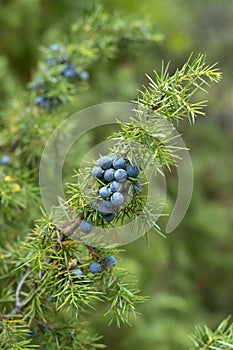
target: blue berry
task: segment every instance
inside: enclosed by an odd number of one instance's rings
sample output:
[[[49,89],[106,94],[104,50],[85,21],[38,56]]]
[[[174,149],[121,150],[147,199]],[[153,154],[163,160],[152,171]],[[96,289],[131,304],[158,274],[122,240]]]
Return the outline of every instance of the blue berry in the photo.
[[[137,182],[136,184],[135,182],[134,192],[140,192],[142,189],[142,185],[141,184]]]
[[[101,187],[99,191],[99,195],[104,199],[108,198],[111,194],[111,191],[109,187],[103,186],[105,187]]]
[[[131,165],[127,168],[127,173],[129,177],[131,177],[136,178],[139,174],[139,168],[135,166]]]
[[[125,182],[127,179],[127,172],[123,169],[120,169],[116,170],[116,171],[114,175],[115,179],[115,180],[121,183]]]
[[[110,184],[110,188],[112,192],[116,192],[120,189],[121,185],[119,182],[115,181],[114,181]]]
[[[43,97],[41,102],[40,105],[41,108],[46,109],[48,106],[48,98],[47,97]]]
[[[80,79],[84,81],[85,81],[89,79],[89,73],[86,71],[80,71],[79,74]]]
[[[93,227],[93,225],[91,221],[88,221],[82,220],[79,227],[82,232],[86,234],[90,233]]]
[[[74,282],[78,282],[80,280],[80,276],[84,275],[82,274],[84,273],[80,270],[82,269],[77,268],[73,268],[71,271],[71,275]]]
[[[103,171],[101,167],[95,167],[93,168],[91,173],[93,177],[100,179],[103,177]]]
[[[115,216],[115,214],[113,213],[109,213],[107,214],[102,214],[103,219],[108,222],[110,222],[114,220]]]
[[[106,258],[103,260],[103,263],[105,267],[115,266],[117,262],[116,258],[114,256],[110,256]]]
[[[10,162],[10,157],[6,155],[4,155],[3,157],[2,155],[1,161],[1,165],[8,165]]]
[[[77,276],[81,276],[83,274],[81,270],[82,269],[76,268],[72,268],[71,272],[72,270],[72,275]]]
[[[51,45],[50,48],[52,51],[60,51],[61,48],[59,44],[55,43]]]
[[[32,329],[28,332],[29,334],[29,336],[34,337],[36,336],[36,331],[33,329]]]
[[[107,156],[104,156],[102,157],[97,160],[97,164],[103,169],[105,170],[111,168],[112,164],[112,160],[111,158]]]
[[[111,201],[114,206],[119,206],[123,204],[125,200],[123,194],[122,194],[119,192],[115,192],[111,197]]]
[[[89,268],[91,273],[95,274],[96,273],[100,273],[102,270],[103,269],[100,263],[96,262],[95,262],[91,264]]]
[[[112,181],[114,178],[114,171],[111,167],[110,169],[106,169],[106,171],[104,173],[104,179],[107,181]]]
[[[34,101],[36,105],[40,105],[42,103],[43,99],[43,97],[41,96],[36,96],[35,100]]]
[[[34,101],[36,105],[40,106],[41,108],[46,109],[49,105],[49,101],[48,97],[44,96],[38,96],[34,99],[36,100]]]
[[[62,70],[61,74],[65,76],[67,78],[73,78],[75,77],[77,73],[76,74],[76,69],[75,65],[70,63],[71,64],[69,64]]]
[[[114,212],[114,208],[113,204],[110,201],[104,200],[100,202],[98,206],[98,210],[101,215],[109,214]]]
[[[117,158],[113,161],[113,165],[114,169],[124,169],[126,165],[126,161],[122,158]]]

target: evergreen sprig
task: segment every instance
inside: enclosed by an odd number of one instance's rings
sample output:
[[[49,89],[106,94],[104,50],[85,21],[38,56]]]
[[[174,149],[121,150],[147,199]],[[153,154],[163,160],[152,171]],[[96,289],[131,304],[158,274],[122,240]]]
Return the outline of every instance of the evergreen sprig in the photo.
[[[89,79],[89,67],[100,59],[105,60],[113,58],[123,45],[128,46],[129,42],[132,45],[139,43],[144,45],[149,42],[159,42],[163,39],[163,35],[155,32],[154,28],[150,25],[145,25],[145,23],[137,18],[134,19],[123,16],[119,13],[109,14],[99,5],[87,16],[82,19],[80,19],[71,26],[68,36],[68,42],[64,44],[54,44],[47,48],[42,46],[42,59],[37,71],[30,86],[32,90],[37,91],[37,95],[33,94],[36,104],[45,110],[51,110],[55,107],[68,102],[77,94],[77,89],[82,93],[87,87],[87,82]]]
[[[193,101],[194,95],[201,91],[206,93],[206,87],[208,87],[210,82],[217,82],[221,79],[221,74],[215,64],[211,65],[206,64],[206,55],[200,54],[195,58],[191,55],[181,69],[177,69],[173,75],[169,75],[169,64],[165,66],[163,62],[160,74],[154,71],[154,77],[147,76],[149,80],[149,87],[144,87],[144,90],[140,91],[141,95],[137,102],[140,106],[145,107],[154,112],[155,113],[151,113],[151,119],[156,119],[158,115],[165,116],[169,120],[174,122],[177,124],[182,119],[187,118],[191,124],[194,124],[196,117],[205,115],[204,108],[207,102],[206,100],[201,100],[197,102]]]
[[[32,338],[30,332],[31,332],[30,328],[26,322],[21,322],[23,321],[19,318],[20,319],[8,320],[3,319],[0,323],[1,341],[0,340],[1,349],[4,350],[9,350],[7,349],[16,350],[21,350],[38,349],[39,345],[32,344]]]
[[[198,349],[199,350],[225,350],[229,349],[229,350],[233,348],[233,323],[230,322],[231,317],[228,317],[219,324],[217,328],[213,332],[207,325],[201,326],[197,326],[194,333],[190,336],[194,344],[194,347],[192,347],[192,350]]]
[[[105,314],[105,316],[110,316],[109,326],[114,322],[116,322],[117,326],[120,327],[122,323],[126,323],[131,326],[130,320],[131,322],[132,316],[135,317],[139,314],[136,310],[135,305],[144,302],[148,299],[146,297],[139,295],[139,290],[135,289],[136,288],[131,287],[132,281],[130,284],[130,276],[127,274],[123,274],[122,281],[117,280],[110,275],[106,288],[106,301],[110,302],[110,306],[108,310]]]
[[[20,294],[24,297],[22,302],[19,301],[15,308],[11,313],[19,312],[23,312],[25,319],[30,319],[30,323],[36,318],[42,319],[46,324],[48,321],[48,310],[52,301],[55,305],[55,310],[65,309],[78,317],[79,313],[93,307],[96,300],[107,302],[111,302],[112,298],[117,295],[120,299],[116,301],[112,304],[112,309],[118,310],[116,314],[118,326],[122,322],[129,322],[129,317],[136,315],[134,308],[134,303],[140,302],[145,299],[137,295],[137,292],[125,283],[127,272],[114,276],[111,272],[112,268],[108,267],[104,269],[102,274],[95,275],[89,274],[89,266],[92,261],[100,261],[107,255],[105,250],[86,246],[68,238],[59,236],[60,232],[52,223],[46,224],[42,220],[41,225],[36,228],[31,235],[23,245],[23,249],[26,254],[17,270],[24,271],[25,275],[19,274],[19,285],[21,284],[20,290],[18,294],[18,299],[20,299]],[[72,269],[78,265],[84,273],[78,280],[72,274]],[[118,253],[113,250],[108,250],[108,255]]]
[[[107,227],[110,225],[103,222],[95,209],[91,205],[93,199],[96,195],[95,181],[90,175],[90,168],[86,167],[83,174],[78,173],[82,180],[77,183],[69,185],[69,191],[70,199],[64,204],[74,220],[67,224],[62,228],[53,227],[49,220],[46,228],[42,225],[25,245],[29,253],[25,260],[24,265],[30,266],[36,273],[41,282],[37,284],[35,293],[41,296],[45,285],[49,286],[52,279],[58,280],[54,283],[55,289],[52,294],[56,301],[57,309],[74,306],[77,316],[79,308],[84,311],[92,298],[106,301],[105,292],[97,287],[99,281],[106,271],[101,274],[85,280],[80,279],[79,290],[74,287],[70,277],[69,267],[70,261],[76,261],[83,270],[92,261],[101,261],[103,252],[98,249],[83,244],[82,240],[73,241],[68,237],[79,231],[79,226],[82,219],[91,220],[96,225],[102,224]],[[131,159],[140,167],[140,161],[145,161],[145,154],[141,150],[140,145],[150,151],[153,155],[151,164],[156,168],[173,165],[174,150],[175,146],[166,148],[166,141],[171,138],[170,131],[165,128],[158,127],[158,111],[153,109],[147,110],[147,104],[143,105],[140,99],[138,103],[140,108],[136,119],[131,118],[131,124],[120,124],[121,130],[112,136],[119,140],[111,151],[120,156]],[[119,326],[120,321],[128,322],[130,310],[134,315],[134,303],[144,300],[133,291],[128,290],[125,285],[120,282],[111,284],[111,292],[108,298],[111,302],[111,308],[109,312],[113,314]],[[117,226],[118,220],[122,221],[126,218],[131,220],[135,215],[139,215],[144,206],[143,197],[135,195],[128,212],[127,207],[118,215],[113,223]],[[203,57],[201,57],[202,65],[200,70],[200,58],[190,65],[190,69],[197,78],[196,82],[193,86],[192,96],[203,85],[202,78],[205,72],[207,76],[212,76],[208,67],[204,65]],[[174,76],[169,79],[166,74],[165,79],[169,85],[173,80]],[[181,72],[174,75],[181,77],[185,72],[183,67]],[[154,99],[155,91],[151,91],[150,99]],[[156,221],[157,217],[150,216],[150,221]],[[38,314],[32,312],[31,320]],[[38,298],[37,309],[41,309]],[[176,122],[181,118],[176,114]],[[64,207],[60,207],[61,211],[64,212]],[[201,82],[197,86],[198,78]],[[163,134],[163,141],[159,140]]]
[[[116,249],[103,249],[84,243],[80,237],[72,240],[72,235],[80,231],[81,220],[91,220],[94,225],[106,227],[120,225],[126,220],[130,220],[141,215],[147,198],[147,180],[144,173],[145,163],[157,170],[174,165],[176,154],[176,145],[169,142],[173,139],[170,130],[163,121],[171,121],[177,124],[181,119],[188,118],[191,124],[198,115],[203,115],[206,101],[193,102],[194,95],[199,91],[205,91],[205,86],[220,79],[220,74],[215,66],[207,66],[204,55],[200,55],[195,59],[189,59],[181,69],[170,75],[168,66],[163,68],[160,75],[155,72],[155,79],[150,78],[149,87],[144,89],[136,102],[138,107],[135,117],[125,124],[119,123],[120,131],[112,135],[117,141],[113,149],[108,153],[122,157],[140,168],[143,181],[143,191],[134,193],[132,202],[121,211],[117,213],[115,219],[111,224],[104,222],[85,194],[85,190],[96,196],[97,187],[90,175],[90,167],[84,170],[84,181],[69,185],[69,199],[58,208],[56,216],[69,212],[70,221],[58,227],[51,218],[46,215],[37,224],[32,232],[26,236],[19,253],[13,243],[9,248],[8,256],[12,257],[11,265],[1,261],[5,273],[2,277],[3,282],[10,285],[3,301],[1,329],[1,347],[6,350],[10,340],[12,349],[24,350],[38,347],[32,342],[30,330],[35,330],[42,339],[41,345],[45,349],[68,349],[73,348],[91,350],[103,347],[96,336],[92,337],[86,332],[85,327],[79,320],[80,314],[95,307],[96,302],[105,302],[109,308],[104,314],[110,318],[110,324],[115,321],[119,327],[123,323],[130,324],[132,316],[137,316],[135,305],[146,300],[129,282],[128,272],[114,265],[108,266],[104,264],[106,256],[119,254]],[[89,65],[103,55],[108,58],[113,56],[122,39],[128,41],[159,40],[138,22],[127,24],[128,35],[124,34],[126,27],[126,21],[114,16],[108,16],[98,9],[97,12],[72,27],[73,42],[61,49],[62,56],[68,53],[69,63],[73,63],[76,56],[79,56],[79,65],[88,71]],[[26,159],[30,170],[38,165],[40,151],[37,155],[31,142],[35,135],[35,141],[43,147],[51,130],[65,117],[62,113],[56,121],[47,122],[48,114],[47,105],[41,110],[30,102],[22,122],[18,118],[15,142],[10,141],[12,152],[21,149],[25,154],[18,153],[19,158]],[[62,80],[63,64],[55,54],[47,63],[51,66],[50,72],[46,72],[44,62],[41,66],[43,73],[40,93],[46,93],[52,116],[55,105],[69,101],[69,97],[81,89],[70,81]],[[147,209],[144,219],[148,224],[152,222],[157,229],[157,217],[152,207]],[[6,206],[18,205],[17,199],[8,202],[8,193],[3,186],[4,193],[1,198]],[[209,344],[213,346],[221,346],[220,341],[228,343],[225,338]],[[97,273],[89,268],[94,263],[99,269]],[[198,344],[206,337],[205,333],[201,333]],[[76,268],[80,269],[78,275],[73,274]],[[53,48],[44,52],[50,55]],[[50,104],[52,97],[56,103]],[[135,185],[135,180],[129,180]],[[145,157],[148,151],[150,156]]]
[[[0,147],[1,155],[9,158],[9,164],[3,166],[0,159],[0,199],[1,205],[0,224],[6,237],[17,227],[20,235],[24,236],[33,226],[33,220],[40,216],[38,201],[38,167],[43,149],[49,137],[53,131],[67,116],[67,109],[62,108],[63,104],[77,100],[76,109],[84,95],[91,87],[91,76],[89,83],[86,79],[97,64],[99,60],[107,60],[116,56],[120,52],[126,31],[127,33],[127,43],[132,43],[140,42],[144,45],[149,42],[158,42],[162,38],[150,23],[145,26],[145,20],[126,20],[126,15],[117,13],[113,15],[106,12],[101,6],[97,6],[88,15],[71,25],[66,38],[61,41],[59,36],[58,43],[52,44],[47,47],[41,47],[41,54],[39,63],[33,74],[29,86],[30,92],[20,90],[16,83],[10,82],[10,72],[7,70],[8,81],[7,90],[13,85],[11,98],[5,110],[1,110],[1,134]],[[69,64],[78,70],[78,76],[70,78],[61,73]],[[35,104],[35,97],[45,97],[44,104]],[[1,60],[2,71],[6,71],[6,62]],[[84,79],[82,72],[86,73]]]

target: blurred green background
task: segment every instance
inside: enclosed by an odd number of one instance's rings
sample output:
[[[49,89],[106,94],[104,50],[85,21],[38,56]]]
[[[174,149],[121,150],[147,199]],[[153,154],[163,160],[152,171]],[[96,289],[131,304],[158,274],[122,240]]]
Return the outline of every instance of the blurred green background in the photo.
[[[104,341],[111,350],[129,349],[164,350],[172,349],[177,350],[187,349],[191,343],[188,336],[196,324],[207,323],[214,328],[220,320],[233,312],[233,185],[232,171],[233,167],[233,114],[233,2],[228,0],[189,1],[185,0],[159,0],[130,1],[116,0],[114,1],[96,1],[102,3],[106,11],[113,12],[120,10],[131,16],[142,18],[154,24],[159,32],[164,34],[165,40],[158,44],[149,45],[141,49],[137,47],[134,52],[122,51],[114,60],[101,60],[91,68],[91,87],[86,98],[80,102],[79,108],[106,101],[130,101],[136,97],[136,89],[146,82],[145,73],[151,74],[154,69],[159,69],[162,60],[171,62],[170,72],[183,64],[191,52],[198,53],[205,53],[210,64],[217,62],[223,74],[223,79],[219,85],[209,88],[207,118],[200,118],[192,129],[187,123],[183,123],[180,130],[186,143],[189,147],[194,169],[195,181],[192,202],[184,219],[178,228],[164,239],[151,232],[150,248],[148,249],[146,239],[142,239],[125,247],[121,263],[135,275],[142,293],[150,296],[149,301],[140,307],[141,316],[134,322],[133,328],[125,327],[118,329],[114,326],[107,328],[100,309],[87,316],[95,331],[104,334]],[[1,109],[10,104],[12,95],[25,90],[38,62],[40,45],[49,45],[64,35],[70,24],[87,13],[92,7],[95,1],[75,0],[0,0],[0,93]],[[168,211],[172,209],[176,196],[177,184],[175,171],[167,175],[168,187]],[[164,218],[160,223],[163,228],[167,224]]]

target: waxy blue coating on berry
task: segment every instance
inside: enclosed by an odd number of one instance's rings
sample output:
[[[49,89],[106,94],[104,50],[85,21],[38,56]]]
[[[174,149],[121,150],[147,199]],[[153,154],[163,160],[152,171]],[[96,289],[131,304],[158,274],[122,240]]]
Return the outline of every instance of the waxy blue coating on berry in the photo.
[[[88,221],[82,220],[79,227],[82,232],[86,234],[90,233],[93,227],[93,225],[91,221]]]
[[[104,199],[108,198],[111,194],[111,189],[109,187],[103,186],[105,187],[101,187],[99,191],[99,195]]]
[[[55,43],[51,45],[50,48],[52,51],[59,51],[61,48],[59,44]]]
[[[82,270],[78,268],[74,268],[70,271],[72,271],[72,275],[79,276],[83,275],[82,271],[80,271]]]
[[[119,206],[123,204],[125,200],[123,194],[122,194],[119,192],[115,192],[111,197],[111,201],[114,206]]]
[[[126,165],[126,161],[122,158],[116,158],[115,160],[114,158],[113,165],[114,169],[118,170],[119,169],[124,169]]]
[[[93,168],[91,173],[93,177],[100,179],[101,179],[103,175],[103,171],[101,167],[95,167]]]
[[[121,185],[119,182],[115,181],[114,181],[110,184],[110,188],[112,192],[116,192],[120,189]]]
[[[131,165],[127,168],[127,173],[129,177],[131,177],[135,178],[139,175],[139,171],[140,171],[138,167]]]
[[[73,268],[71,271],[71,275],[74,282],[79,281],[79,277],[83,275],[83,271],[82,273],[81,269],[77,268]]]
[[[102,270],[103,269],[100,263],[96,262],[95,262],[91,264],[89,268],[91,273],[95,274],[96,273],[100,273]]]
[[[137,182],[136,184],[135,182],[134,192],[140,192],[142,189],[142,185],[141,184]]]
[[[37,96],[34,101],[34,102],[36,105],[40,105],[43,100],[43,97],[41,96]]]
[[[110,169],[106,169],[104,173],[104,179],[107,181],[112,181],[114,178],[114,171],[111,167]]]
[[[77,268],[72,268],[71,271],[71,275],[73,282],[78,282],[80,281],[80,277],[83,275],[83,271],[82,273],[81,269]]]
[[[105,267],[115,266],[117,262],[116,258],[114,256],[110,256],[106,258],[103,260],[103,263]]]
[[[103,169],[105,170],[111,168],[112,164],[112,160],[111,158],[107,156],[104,156],[102,157],[97,160],[97,164]]]
[[[108,214],[102,214],[103,219],[108,222],[110,222],[114,220],[115,216],[115,214],[114,213],[110,213]]]
[[[38,104],[41,108],[46,109],[49,107],[52,107],[53,103],[53,98],[48,99],[48,97],[44,96],[37,96],[34,101],[37,106]]]
[[[67,78],[73,78],[77,75],[76,70],[76,68],[74,64],[69,64],[62,70],[61,74],[65,76]]]
[[[1,165],[8,165],[10,162],[10,157],[6,155],[4,155],[3,157],[2,155],[1,161]]]
[[[120,169],[116,170],[116,171],[114,175],[115,179],[115,180],[121,183],[125,182],[127,179],[127,172],[123,169]]]
[[[112,203],[111,202],[111,201],[104,200],[100,202],[98,206],[98,210],[101,215],[109,214],[114,212],[114,207]]]
[[[85,81],[89,79],[89,73],[86,71],[80,71],[79,74],[80,79],[84,81]]]

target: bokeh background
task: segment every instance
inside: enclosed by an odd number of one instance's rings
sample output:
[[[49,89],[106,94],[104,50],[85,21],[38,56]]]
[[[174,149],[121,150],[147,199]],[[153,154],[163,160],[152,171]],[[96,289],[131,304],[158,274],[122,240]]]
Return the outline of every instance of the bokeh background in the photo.
[[[189,147],[194,169],[195,181],[192,201],[186,216],[177,229],[165,239],[151,232],[149,249],[144,238],[125,247],[121,263],[134,274],[142,293],[149,296],[149,301],[139,308],[141,315],[133,324],[133,328],[125,327],[118,329],[114,326],[107,328],[100,306],[86,317],[92,322],[93,331],[104,334],[104,341],[111,350],[145,349],[150,350],[186,349],[192,344],[188,336],[193,330],[195,325],[206,323],[213,328],[225,317],[233,312],[233,178],[233,117],[233,2],[228,0],[203,0],[190,1],[184,0],[104,1],[99,1],[108,12],[122,11],[130,16],[142,18],[153,24],[158,32],[164,34],[164,40],[159,43],[148,45],[141,50],[139,45],[134,52],[124,49],[113,60],[100,60],[90,68],[90,87],[85,98],[79,101],[78,109],[97,103],[108,101],[131,101],[137,96],[136,91],[146,81],[145,73],[152,74],[153,69],[159,69],[162,61],[171,61],[170,72],[182,65],[190,54],[205,53],[209,64],[217,62],[223,74],[223,78],[219,85],[209,87],[207,117],[199,119],[193,128],[184,122],[180,127],[184,140]],[[39,60],[39,46],[49,45],[64,35],[70,24],[87,13],[97,1],[73,0],[0,0],[0,101],[2,110],[11,104],[12,94],[23,94]],[[171,210],[175,200],[177,187],[176,171],[167,174],[168,188],[168,202],[167,213]],[[161,228],[165,227],[166,219],[161,219]],[[99,135],[93,135],[95,142]]]

